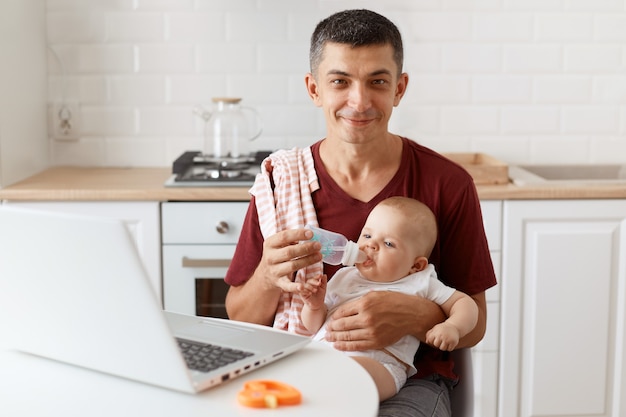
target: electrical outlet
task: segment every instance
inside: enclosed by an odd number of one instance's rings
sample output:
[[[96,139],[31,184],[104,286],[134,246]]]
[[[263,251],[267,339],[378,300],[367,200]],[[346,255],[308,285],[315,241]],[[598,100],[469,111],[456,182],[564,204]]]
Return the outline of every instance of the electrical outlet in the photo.
[[[52,114],[53,137],[57,140],[78,140],[80,133],[81,122],[80,113],[80,104],[76,101],[65,101],[54,103]]]

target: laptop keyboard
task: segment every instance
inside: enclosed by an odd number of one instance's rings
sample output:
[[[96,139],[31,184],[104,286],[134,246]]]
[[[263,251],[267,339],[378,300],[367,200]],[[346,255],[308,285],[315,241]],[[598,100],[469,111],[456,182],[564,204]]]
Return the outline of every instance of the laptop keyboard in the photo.
[[[188,367],[190,369],[202,372],[208,372],[242,359],[253,355],[253,353],[199,342],[181,339],[177,339],[178,343]]]

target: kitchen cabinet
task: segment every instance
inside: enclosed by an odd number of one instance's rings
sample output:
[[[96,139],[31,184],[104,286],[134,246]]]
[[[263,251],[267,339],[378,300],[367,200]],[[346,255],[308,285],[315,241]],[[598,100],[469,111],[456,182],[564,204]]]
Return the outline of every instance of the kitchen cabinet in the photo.
[[[47,107],[46,103],[47,97],[46,33],[45,14],[45,0],[1,0],[0,5],[0,188],[14,183],[46,168],[48,163],[48,142],[46,121]]]
[[[498,408],[500,417],[573,416],[617,417],[626,415],[626,347],[626,200],[558,200],[546,201],[504,201],[503,222],[503,279],[501,283],[501,310]]]
[[[483,340],[471,350],[474,380],[474,415],[484,417],[497,417],[497,378],[499,347],[499,321],[500,299],[500,289],[497,285],[486,291],[487,307],[487,329]],[[499,200],[482,200],[481,206],[485,231],[495,272],[500,283],[500,267],[502,252],[502,208],[503,202]]]
[[[62,212],[122,219],[125,223],[135,240],[140,255],[143,261],[151,283],[158,297],[162,300],[160,248],[160,211],[159,202],[150,201],[144,202],[132,202],[96,201],[92,202],[80,201],[15,201],[5,201],[4,204],[41,210]]]

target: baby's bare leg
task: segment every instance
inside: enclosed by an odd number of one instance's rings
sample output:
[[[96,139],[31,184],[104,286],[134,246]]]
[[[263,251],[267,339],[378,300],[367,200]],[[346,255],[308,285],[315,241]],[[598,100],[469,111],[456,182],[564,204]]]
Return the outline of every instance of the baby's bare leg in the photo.
[[[377,387],[379,395],[379,401],[385,400],[391,397],[397,393],[395,381],[390,372],[379,362],[373,358],[360,356],[351,357],[360,364],[372,377]]]

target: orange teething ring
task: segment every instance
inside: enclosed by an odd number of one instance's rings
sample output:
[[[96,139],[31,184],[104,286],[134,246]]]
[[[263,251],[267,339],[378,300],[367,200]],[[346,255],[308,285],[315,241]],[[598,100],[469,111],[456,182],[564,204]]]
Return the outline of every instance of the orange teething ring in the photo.
[[[253,380],[245,383],[243,390],[238,393],[237,400],[243,405],[256,408],[275,408],[281,405],[296,405],[301,403],[301,393],[295,388],[287,384],[276,381],[268,380]]]

